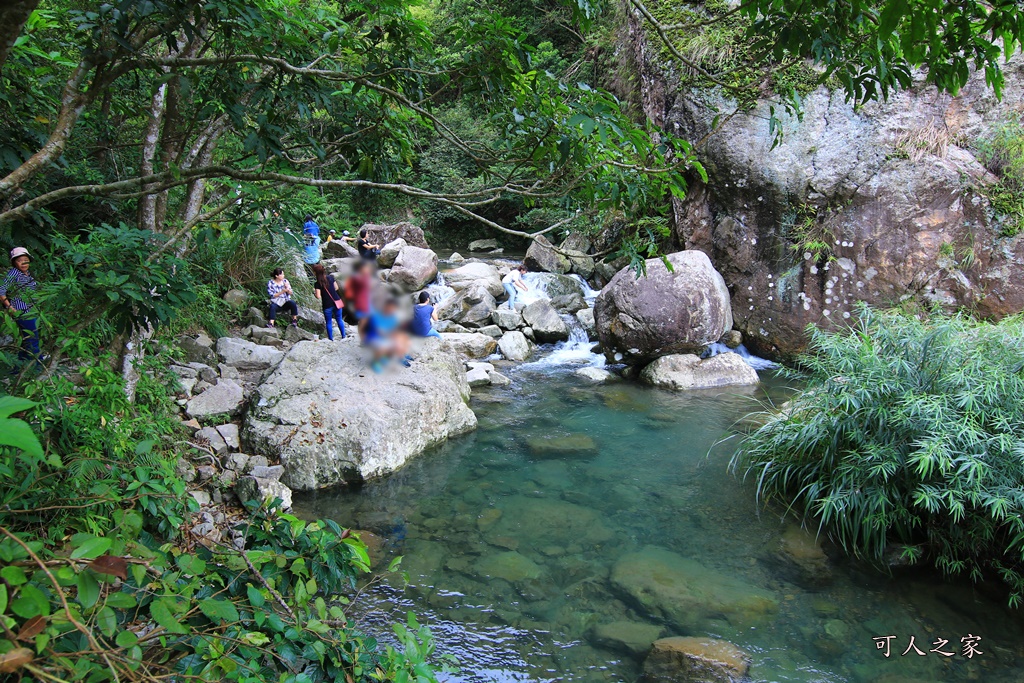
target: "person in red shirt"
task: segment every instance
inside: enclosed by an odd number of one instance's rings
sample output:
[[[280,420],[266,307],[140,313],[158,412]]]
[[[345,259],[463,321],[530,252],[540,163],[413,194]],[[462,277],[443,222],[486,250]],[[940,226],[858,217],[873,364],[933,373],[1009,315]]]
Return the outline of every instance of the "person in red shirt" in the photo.
[[[364,260],[359,262],[353,275],[349,277],[345,289],[345,299],[352,302],[361,340],[365,334],[365,328],[371,313],[371,290],[373,279],[373,263]]]

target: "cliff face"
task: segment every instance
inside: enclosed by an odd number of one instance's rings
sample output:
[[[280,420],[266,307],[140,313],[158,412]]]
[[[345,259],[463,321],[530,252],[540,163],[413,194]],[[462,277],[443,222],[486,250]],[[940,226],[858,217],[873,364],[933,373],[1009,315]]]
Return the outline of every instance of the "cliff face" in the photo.
[[[784,141],[772,151],[767,101],[731,118],[707,139],[699,154],[709,174],[709,184],[693,183],[685,200],[674,203],[674,237],[682,248],[704,250],[725,278],[731,292],[735,324],[752,347],[767,355],[786,356],[803,348],[807,324],[834,325],[849,319],[858,300],[881,306],[909,303],[968,309],[982,316],[999,317],[1024,310],[1024,236],[1002,237],[983,189],[996,180],[972,153],[972,146],[1010,116],[1024,112],[1024,58],[1017,54],[1006,66],[1006,88],[1001,102],[985,86],[983,74],[976,74],[956,98],[922,85],[857,110],[843,101],[843,93],[820,88],[805,98],[803,121],[784,117]],[[736,106],[717,91],[686,89],[660,59],[637,17],[631,15],[629,36],[641,77],[641,94],[645,112],[660,126],[694,142],[709,134],[714,116],[730,114]]]

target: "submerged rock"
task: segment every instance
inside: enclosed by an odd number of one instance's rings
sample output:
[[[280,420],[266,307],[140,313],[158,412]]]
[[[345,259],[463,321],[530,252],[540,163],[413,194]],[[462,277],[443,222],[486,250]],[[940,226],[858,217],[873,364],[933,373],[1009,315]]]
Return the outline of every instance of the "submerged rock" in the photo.
[[[736,683],[746,676],[750,665],[749,655],[736,646],[726,641],[710,637],[672,637],[655,641],[644,665],[644,680],[653,683]]]
[[[475,564],[475,569],[480,575],[489,578],[499,578],[514,583],[537,578],[541,576],[541,569],[539,565],[517,551],[508,551],[487,555]]]
[[[285,470],[283,482],[296,490],[309,490],[346,482],[356,482],[388,474],[430,446],[475,428],[477,419],[467,405],[469,391],[461,359],[434,340],[421,340],[417,358],[410,369],[400,368],[378,375],[367,370],[368,354],[353,337],[330,344],[309,342],[297,343],[273,373],[258,387],[243,425],[243,440],[251,446],[252,452],[273,458],[279,455]]]
[[[778,601],[770,592],[728,575],[717,569],[709,568],[694,560],[660,548],[649,547],[621,557],[613,567],[611,579],[613,586],[624,596],[650,616],[664,619],[678,628],[693,631],[707,620],[724,616],[735,628],[746,628],[764,622],[778,609]]]
[[[646,383],[659,387],[679,391],[737,385],[750,385],[759,383],[757,372],[736,353],[723,353],[704,360],[693,354],[677,354],[660,357],[645,367],[640,374],[640,379]]]
[[[607,354],[621,353],[630,362],[649,361],[664,355],[699,352],[707,345],[718,341],[733,325],[730,296],[724,280],[703,252],[690,250],[671,254],[666,257],[674,269],[670,273],[661,259],[646,260],[646,275],[638,277],[630,267],[620,270],[597,298],[594,311],[598,336]]]
[[[797,583],[808,588],[819,588],[830,583],[832,579],[832,571],[828,559],[815,535],[792,523],[782,534],[775,558],[782,568]]]
[[[616,376],[610,372],[602,368],[589,366],[583,368],[577,369],[574,374],[593,383],[604,383],[616,379]]]
[[[595,645],[635,656],[647,653],[651,648],[653,642],[659,638],[663,630],[662,626],[641,622],[623,620],[596,626],[591,633],[591,639]]]
[[[534,436],[527,439],[527,447],[533,456],[545,458],[560,457],[592,457],[597,455],[598,451],[597,445],[593,438],[585,434],[571,434],[567,435],[552,435]]]

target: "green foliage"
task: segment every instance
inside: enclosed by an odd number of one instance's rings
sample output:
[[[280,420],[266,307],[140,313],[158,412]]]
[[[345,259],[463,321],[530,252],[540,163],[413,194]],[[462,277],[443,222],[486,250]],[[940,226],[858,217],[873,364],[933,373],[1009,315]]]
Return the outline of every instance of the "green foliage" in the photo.
[[[835,236],[825,221],[831,212],[822,211],[807,205],[801,205],[785,216],[781,223],[781,231],[791,251],[795,253],[798,260],[803,260],[805,254],[810,254],[813,262],[829,261],[834,260],[833,247]]]
[[[1010,603],[1019,604],[1024,594],[1024,469],[1024,321],[1015,317],[993,325],[965,317],[919,316],[862,308],[854,328],[833,333],[810,328],[811,352],[800,358],[809,379],[805,391],[747,436],[732,465],[756,481],[759,499],[781,502],[829,535],[851,554],[882,564],[897,549],[910,563],[929,563],[951,576],[968,575],[975,580],[996,576],[1010,588]]]
[[[1014,118],[995,128],[991,135],[978,141],[975,146],[980,159],[988,169],[999,177],[999,182],[983,190],[990,200],[993,207],[1002,223],[1002,235],[1007,236],[1017,235],[1024,227],[1024,126],[1019,119]]]
[[[264,506],[252,506],[241,528],[245,543],[213,542],[198,545],[189,530],[196,507],[173,465],[183,441],[166,387],[174,385],[160,357],[150,355],[133,405],[125,398],[123,382],[102,357],[80,367],[78,385],[58,376],[50,382],[35,381],[25,386],[29,398],[0,397],[0,511],[0,621],[6,635],[0,638],[5,673],[41,680],[133,681],[184,680],[272,681],[436,681],[429,662],[435,658],[430,632],[410,617],[407,625],[395,625],[396,646],[383,646],[357,629],[351,615],[359,577],[370,569],[366,545],[331,521],[310,523],[278,511],[275,500]]]

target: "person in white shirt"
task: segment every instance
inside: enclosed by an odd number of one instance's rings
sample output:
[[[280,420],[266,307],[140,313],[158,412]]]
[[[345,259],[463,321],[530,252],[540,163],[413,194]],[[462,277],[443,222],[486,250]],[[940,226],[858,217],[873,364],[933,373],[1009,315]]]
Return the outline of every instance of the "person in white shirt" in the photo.
[[[523,280],[522,276],[528,271],[524,264],[520,264],[509,272],[502,280],[503,287],[508,295],[508,305],[509,309],[514,310],[518,292],[521,291],[528,291],[528,287]]]

